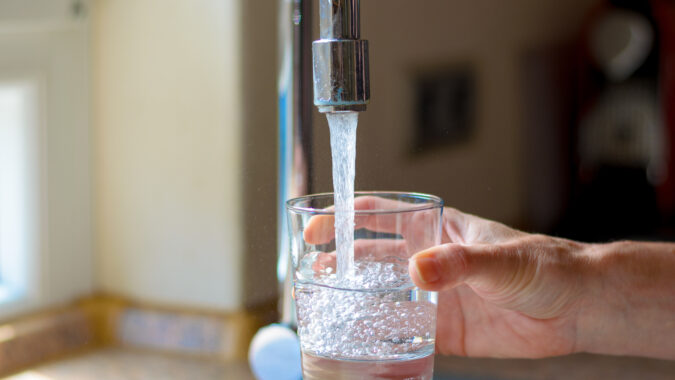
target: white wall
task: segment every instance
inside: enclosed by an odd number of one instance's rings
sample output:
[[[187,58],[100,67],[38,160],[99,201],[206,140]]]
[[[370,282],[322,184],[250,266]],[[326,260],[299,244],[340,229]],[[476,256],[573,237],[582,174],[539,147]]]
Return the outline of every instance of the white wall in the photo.
[[[99,287],[104,291],[151,302],[226,310],[238,309],[242,304],[242,193],[240,184],[241,172],[241,118],[239,41],[241,37],[238,0],[98,0],[94,9],[92,43],[94,90],[94,177],[96,269]]]

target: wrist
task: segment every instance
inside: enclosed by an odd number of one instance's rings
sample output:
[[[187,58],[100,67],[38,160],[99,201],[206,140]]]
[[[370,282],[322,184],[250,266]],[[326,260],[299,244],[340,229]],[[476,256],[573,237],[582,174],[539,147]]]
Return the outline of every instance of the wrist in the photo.
[[[613,335],[613,330],[621,330],[617,325],[617,312],[614,304],[616,300],[615,290],[610,285],[610,281],[606,278],[612,270],[608,268],[607,262],[613,250],[612,245],[617,243],[607,244],[588,244],[581,253],[582,259],[585,263],[582,276],[584,290],[579,305],[577,316],[576,330],[577,334],[575,352],[605,353],[603,347],[607,344],[606,337]],[[609,319],[614,319],[611,327],[606,323]]]
[[[667,358],[675,358],[675,248],[674,244],[629,242],[625,241],[605,244],[588,244],[583,253],[587,264],[584,268],[584,295],[581,300],[577,316],[577,340],[576,351],[618,355],[634,355]]]

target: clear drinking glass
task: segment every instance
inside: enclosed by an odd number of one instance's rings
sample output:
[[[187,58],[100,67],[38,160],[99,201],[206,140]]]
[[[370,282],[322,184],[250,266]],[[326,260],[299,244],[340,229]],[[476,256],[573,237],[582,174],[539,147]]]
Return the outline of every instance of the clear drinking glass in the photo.
[[[355,196],[354,227],[354,263],[351,275],[339,277],[337,273],[333,202],[333,194],[316,194],[289,200],[287,206],[293,263],[294,289],[302,354],[303,380],[358,379],[432,379],[436,321],[437,293],[420,290],[412,284],[408,271],[408,260],[415,253],[440,243],[443,201],[436,196],[414,193],[356,192]]]

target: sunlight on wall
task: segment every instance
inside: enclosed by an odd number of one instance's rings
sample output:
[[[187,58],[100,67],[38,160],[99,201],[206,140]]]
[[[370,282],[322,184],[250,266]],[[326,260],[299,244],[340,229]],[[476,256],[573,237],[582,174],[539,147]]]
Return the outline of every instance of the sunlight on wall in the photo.
[[[238,50],[240,37],[239,2],[208,0],[189,1],[165,0],[101,0],[92,14],[94,99],[94,160],[97,269],[100,286],[104,291],[146,301],[223,310],[239,309],[241,302],[242,225],[241,220],[241,135],[239,87],[240,68]]]

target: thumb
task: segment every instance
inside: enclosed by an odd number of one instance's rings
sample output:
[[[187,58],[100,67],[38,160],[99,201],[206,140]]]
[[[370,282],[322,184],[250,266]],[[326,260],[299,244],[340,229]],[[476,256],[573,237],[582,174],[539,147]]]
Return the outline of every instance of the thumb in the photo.
[[[431,248],[418,253],[412,257],[409,263],[409,271],[414,283],[422,289],[435,291],[451,288],[463,283],[469,284],[472,288],[492,293],[510,292],[511,288],[515,285],[528,283],[536,270],[536,262],[517,250],[511,249],[503,245],[487,244],[465,245],[450,243]]]

